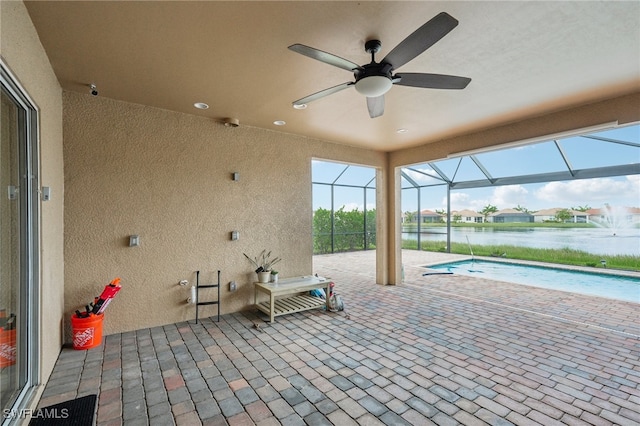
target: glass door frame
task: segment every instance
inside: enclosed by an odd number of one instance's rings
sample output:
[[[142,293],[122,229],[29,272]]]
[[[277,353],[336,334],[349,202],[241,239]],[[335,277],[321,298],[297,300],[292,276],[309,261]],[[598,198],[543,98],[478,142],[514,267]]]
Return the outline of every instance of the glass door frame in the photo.
[[[14,103],[18,108],[18,167],[20,175],[19,187],[20,217],[20,283],[17,324],[18,331],[17,340],[17,358],[19,382],[22,386],[13,400],[10,408],[15,414],[26,408],[35,394],[39,380],[40,368],[40,312],[41,308],[39,287],[40,283],[40,261],[39,252],[40,248],[39,161],[39,109],[0,56],[0,88]],[[4,415],[2,425],[9,424],[16,418]],[[5,188],[0,196],[7,196]]]

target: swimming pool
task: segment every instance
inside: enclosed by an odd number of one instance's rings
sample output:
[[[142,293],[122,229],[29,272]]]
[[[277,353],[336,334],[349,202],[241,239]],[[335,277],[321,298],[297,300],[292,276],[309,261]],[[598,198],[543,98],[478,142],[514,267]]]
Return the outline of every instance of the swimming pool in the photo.
[[[451,273],[509,282],[577,293],[599,296],[640,303],[640,279],[626,276],[576,271],[565,269],[559,269],[537,266],[533,266],[504,262],[496,262],[481,260],[468,260],[430,266],[426,268],[436,271],[424,273],[425,276],[446,273]]]

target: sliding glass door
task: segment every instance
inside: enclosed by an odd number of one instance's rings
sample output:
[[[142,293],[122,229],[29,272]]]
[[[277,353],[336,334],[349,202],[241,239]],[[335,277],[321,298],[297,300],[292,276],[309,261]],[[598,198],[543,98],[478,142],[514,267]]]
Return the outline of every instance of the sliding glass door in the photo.
[[[37,110],[1,61],[0,139],[0,408],[3,414],[2,418],[6,423],[20,411],[37,379],[38,358],[37,299],[38,258],[37,253],[38,197],[37,136]]]

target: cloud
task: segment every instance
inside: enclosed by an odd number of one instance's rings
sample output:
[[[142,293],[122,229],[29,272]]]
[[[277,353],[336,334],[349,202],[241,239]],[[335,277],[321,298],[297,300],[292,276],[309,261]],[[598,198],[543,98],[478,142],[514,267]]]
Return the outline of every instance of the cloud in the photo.
[[[475,211],[480,211],[487,205],[494,205],[499,209],[513,208],[519,205],[532,210],[537,210],[554,207],[563,207],[567,208],[587,205],[593,207],[602,207],[605,203],[615,206],[640,207],[640,174],[622,177],[556,182],[541,184],[515,185],[459,190],[451,191],[451,210],[469,209]],[[442,191],[436,195],[422,198],[422,209],[446,209],[446,196],[441,196]],[[426,204],[437,204],[431,207]],[[403,198],[407,195],[403,191]]]
[[[450,194],[451,206],[451,210],[460,210],[468,208],[469,204],[470,195],[466,193],[458,192],[453,192]],[[446,209],[447,199],[445,196],[442,200],[442,205],[444,209]]]
[[[631,176],[626,176],[626,179],[630,185],[634,186],[634,187],[636,191],[636,195],[639,195],[637,191],[640,191],[640,175],[629,175]]]
[[[521,185],[510,185],[506,186],[502,186],[495,188],[491,197],[491,204],[495,205],[499,209],[512,208],[521,205],[526,207],[529,191]]]
[[[519,205],[527,207],[527,198],[529,195],[529,191],[521,185],[511,185],[493,188],[491,194],[485,191],[481,192],[476,190],[473,196],[468,193],[460,192],[451,192],[451,209],[456,210],[469,209],[475,211],[481,211],[488,205],[494,205],[499,209],[512,208]],[[442,200],[443,208],[446,208],[446,196]]]
[[[462,192],[452,192],[450,196],[451,200],[451,210],[455,211],[468,209],[474,211],[480,211],[487,205],[491,203],[490,199],[484,198],[473,198],[470,194]],[[441,201],[442,209],[446,209],[446,197],[442,197],[442,203]]]
[[[640,201],[640,176],[628,176],[623,180],[608,178],[600,178],[584,180],[578,180],[566,182],[551,182],[546,184],[535,192],[535,196],[540,200],[550,203],[555,203],[564,206],[579,204],[601,204],[608,203],[612,205],[618,205],[622,204],[632,206],[636,206]]]

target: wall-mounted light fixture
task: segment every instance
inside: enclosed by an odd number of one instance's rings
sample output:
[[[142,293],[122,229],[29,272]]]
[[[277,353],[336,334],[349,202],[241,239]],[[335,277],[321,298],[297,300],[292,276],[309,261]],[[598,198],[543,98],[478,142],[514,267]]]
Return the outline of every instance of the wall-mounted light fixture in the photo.
[[[232,175],[232,180],[235,181],[239,181],[240,176],[239,173],[240,172],[233,172]]]
[[[51,188],[49,187],[42,187],[42,191],[41,196],[42,201],[49,201],[51,198]]]
[[[237,241],[239,238],[239,231],[234,230],[234,231],[231,232],[231,240],[233,241]]]
[[[140,236],[138,235],[130,235],[129,240],[129,246],[132,247],[136,247],[140,246]]]
[[[227,118],[225,119],[224,120],[224,124],[226,127],[230,127],[234,128],[239,126],[239,119],[235,118]]]

